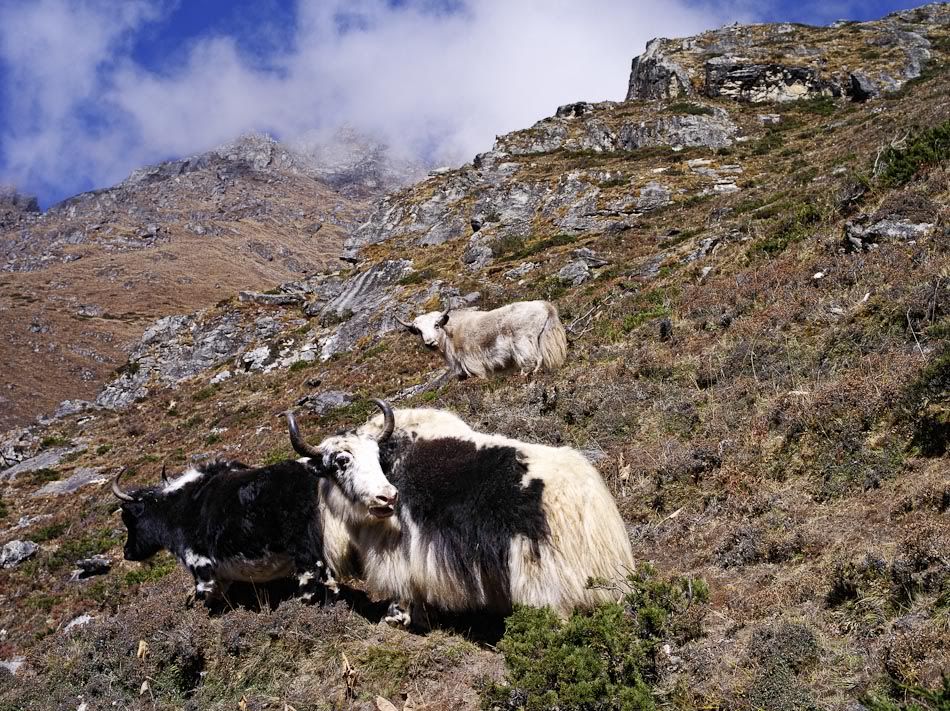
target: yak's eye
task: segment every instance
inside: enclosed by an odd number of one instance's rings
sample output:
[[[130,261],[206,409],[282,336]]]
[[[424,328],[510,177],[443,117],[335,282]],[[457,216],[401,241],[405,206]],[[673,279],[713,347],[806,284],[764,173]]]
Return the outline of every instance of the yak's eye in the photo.
[[[353,458],[349,453],[341,452],[334,455],[334,463],[341,469],[345,469],[351,462]]]

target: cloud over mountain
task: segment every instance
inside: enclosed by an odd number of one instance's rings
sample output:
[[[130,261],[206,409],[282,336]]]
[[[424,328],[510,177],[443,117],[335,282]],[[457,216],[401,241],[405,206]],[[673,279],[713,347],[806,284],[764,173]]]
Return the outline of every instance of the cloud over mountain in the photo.
[[[40,194],[44,203],[82,189],[112,184],[141,164],[208,149],[248,130],[267,130],[288,141],[349,125],[381,137],[398,150],[438,162],[462,161],[489,147],[495,135],[528,125],[568,100],[622,99],[630,62],[652,36],[684,36],[735,18],[735,14],[686,3],[619,2],[614,0],[535,2],[520,0],[447,3],[416,0],[395,4],[377,0],[300,2],[293,11],[293,27],[286,27],[286,13],[271,21],[219,32],[214,27],[173,47],[160,61],[142,59],[136,52],[137,43],[174,32],[175,5],[153,0],[116,4],[102,0],[42,0],[38,3],[5,5],[0,13],[0,97],[6,106],[0,131],[0,178]]]

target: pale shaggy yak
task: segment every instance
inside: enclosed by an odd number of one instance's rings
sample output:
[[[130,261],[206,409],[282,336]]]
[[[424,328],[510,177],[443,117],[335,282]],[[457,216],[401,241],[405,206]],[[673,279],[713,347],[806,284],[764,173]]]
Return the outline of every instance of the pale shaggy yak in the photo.
[[[543,368],[553,370],[563,365],[567,354],[567,336],[554,305],[546,301],[529,301],[512,303],[490,311],[463,309],[430,312],[417,317],[410,323],[397,319],[405,328],[422,337],[426,346],[441,351],[451,372],[461,379],[469,377],[487,377],[490,373],[518,368],[523,376]]]
[[[386,410],[347,436],[378,444],[378,464],[395,490],[394,504],[384,511],[368,510],[329,478],[320,480],[320,516],[323,544],[321,556],[331,580],[358,580],[372,599],[392,602],[385,620],[391,624],[429,626],[439,612],[483,612],[509,614],[515,605],[548,606],[561,617],[615,598],[613,590],[635,567],[626,527],[599,472],[575,449],[530,443],[476,431],[451,412],[431,409]],[[291,413],[291,442],[307,463],[327,460],[325,445],[314,447],[304,442]],[[592,578],[607,584],[590,585]]]

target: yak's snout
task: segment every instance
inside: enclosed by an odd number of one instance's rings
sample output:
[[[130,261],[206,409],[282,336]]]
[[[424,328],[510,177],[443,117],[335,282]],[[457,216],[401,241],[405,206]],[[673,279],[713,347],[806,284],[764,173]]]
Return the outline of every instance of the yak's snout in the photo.
[[[369,506],[370,513],[375,517],[380,518],[386,518],[393,515],[395,511],[395,507],[398,501],[398,491],[393,485],[388,485],[383,491],[376,495],[372,505]]]

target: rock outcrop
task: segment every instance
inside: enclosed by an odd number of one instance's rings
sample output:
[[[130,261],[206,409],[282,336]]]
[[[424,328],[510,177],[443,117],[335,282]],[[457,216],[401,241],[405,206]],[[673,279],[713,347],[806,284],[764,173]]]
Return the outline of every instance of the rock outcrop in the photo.
[[[877,21],[861,23],[837,23],[828,28],[791,24],[733,25],[685,39],[655,39],[648,43],[646,51],[633,60],[626,100],[674,99],[678,97],[724,97],[743,102],[780,102],[825,96],[832,97],[849,96],[859,102],[897,89],[921,74],[932,54],[927,36],[928,28],[947,24],[949,12],[946,4],[937,3],[912,11],[897,12]]]

